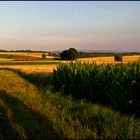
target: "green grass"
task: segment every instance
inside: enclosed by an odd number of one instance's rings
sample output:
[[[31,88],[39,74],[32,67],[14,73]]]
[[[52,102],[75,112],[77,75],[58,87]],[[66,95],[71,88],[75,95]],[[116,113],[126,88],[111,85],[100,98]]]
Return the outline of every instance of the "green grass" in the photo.
[[[0,139],[9,139],[7,138],[16,139],[40,139],[61,138],[75,139],[86,138],[99,139],[103,138],[108,139],[108,138],[113,139],[140,139],[140,120],[136,119],[132,116],[123,116],[118,112],[116,112],[110,109],[97,104],[94,105],[83,100],[73,100],[71,96],[66,96],[59,94],[50,92],[49,90],[44,91],[39,88],[32,82],[27,78],[29,77],[24,78],[24,77],[11,70],[1,69],[0,72],[0,123],[1,121],[0,130]]]

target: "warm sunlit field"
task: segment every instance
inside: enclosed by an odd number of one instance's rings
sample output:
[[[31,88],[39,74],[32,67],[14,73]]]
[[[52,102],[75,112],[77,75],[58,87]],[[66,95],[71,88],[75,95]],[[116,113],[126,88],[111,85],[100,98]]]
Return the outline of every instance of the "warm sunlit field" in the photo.
[[[57,65],[55,64],[48,64],[44,65],[14,65],[0,66],[0,68],[8,68],[17,69],[21,71],[29,74],[30,73],[44,72],[49,73],[53,72],[53,69],[56,68]]]
[[[14,59],[1,58],[0,57],[0,61],[10,61]]]
[[[4,54],[15,55],[19,55],[28,56],[41,58],[42,57],[42,53],[34,53],[30,52],[32,53],[26,52],[0,52],[0,54]],[[48,53],[44,53],[47,55],[48,55]],[[51,58],[52,58],[52,57],[51,56]]]
[[[114,61],[114,56],[109,56],[107,57],[99,57],[83,58],[79,58],[78,60],[85,62],[85,61],[88,62],[105,63],[103,62],[108,63],[113,63],[111,62],[115,63],[114,62],[116,63],[116,61]],[[32,53],[26,52],[0,52],[0,54],[12,55],[27,56],[42,58],[42,54],[44,53],[35,53],[30,52]],[[123,56],[123,62],[128,62],[137,61],[140,57],[140,55],[133,55],[131,56]],[[56,57],[52,56],[48,56],[48,53],[45,53],[46,54],[46,58],[51,60],[53,61],[57,61],[53,59]],[[12,59],[0,58],[0,61],[9,61],[14,60],[14,58]]]
[[[140,55],[134,55],[132,56],[124,56],[123,59],[125,62],[129,62],[136,61],[139,59],[140,59]]]
[[[87,58],[83,58],[77,59],[84,62],[90,62],[103,63],[115,63],[113,62],[117,63],[119,62],[114,61],[114,57],[112,56],[108,57],[101,57]],[[134,55],[132,56],[123,56],[123,62],[130,62],[137,61],[140,57],[140,55]]]
[[[59,64],[43,64],[37,65],[39,64],[29,65],[19,65],[21,64],[16,65],[12,65],[8,64],[9,65],[0,65],[0,68],[7,68],[18,69],[22,71],[27,73],[40,72],[45,72],[49,73],[53,72],[53,69]],[[77,59],[83,62],[96,62],[97,64],[106,63],[119,63],[121,62],[114,61],[114,57],[110,56],[111,57],[101,57],[87,58],[83,58]],[[136,61],[140,58],[140,55],[135,55],[131,56],[123,56],[123,62],[125,63],[129,62]],[[8,53],[11,54],[25,55],[40,57],[41,55],[41,53],[23,53],[16,52],[12,53]],[[50,58],[49,62],[60,62],[67,63],[68,61],[53,60],[54,57],[52,55],[52,57],[50,56],[46,56]],[[6,61],[7,62],[12,60],[13,59],[0,58],[1,63],[2,62]],[[6,54],[1,52],[0,52],[0,54]]]

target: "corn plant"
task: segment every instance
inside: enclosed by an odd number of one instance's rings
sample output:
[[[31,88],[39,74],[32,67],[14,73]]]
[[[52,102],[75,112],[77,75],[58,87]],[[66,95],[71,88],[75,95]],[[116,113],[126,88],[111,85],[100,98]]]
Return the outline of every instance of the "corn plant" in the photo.
[[[78,62],[73,62],[66,64],[60,64],[57,68],[53,73],[52,84],[53,82],[53,89],[56,91],[60,91],[64,94],[69,95],[71,95],[76,98],[80,99],[84,98],[89,101],[95,103],[99,103],[103,104],[107,106],[111,106],[116,109],[118,109],[123,112],[127,113],[132,111],[134,105],[135,103],[135,107],[139,105],[140,103],[140,99],[139,101],[140,94],[137,92],[140,91],[140,62],[136,62],[124,64],[125,63],[113,64],[100,64],[100,65],[95,63],[91,64],[92,63],[83,63],[76,61]]]

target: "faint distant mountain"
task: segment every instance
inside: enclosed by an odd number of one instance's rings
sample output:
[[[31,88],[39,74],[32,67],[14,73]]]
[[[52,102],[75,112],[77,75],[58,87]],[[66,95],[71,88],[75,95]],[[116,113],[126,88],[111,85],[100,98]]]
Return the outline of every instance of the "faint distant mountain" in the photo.
[[[140,53],[140,52],[124,51],[120,51],[110,50],[78,50],[78,52],[82,52],[91,53],[97,52],[98,53]],[[64,50],[55,50],[53,51],[50,52],[59,52],[60,53]]]
[[[58,52],[59,53],[63,51],[64,50],[54,50],[49,52],[52,52],[57,53]]]
[[[129,51],[121,51],[107,50],[78,50],[81,52],[87,52],[92,53],[92,52],[105,53],[127,53]]]
[[[89,53],[96,52],[102,52],[103,53],[112,52],[114,51],[106,50],[77,50],[80,52],[85,52]],[[53,52],[62,52],[64,50],[53,50],[55,51],[50,51]]]

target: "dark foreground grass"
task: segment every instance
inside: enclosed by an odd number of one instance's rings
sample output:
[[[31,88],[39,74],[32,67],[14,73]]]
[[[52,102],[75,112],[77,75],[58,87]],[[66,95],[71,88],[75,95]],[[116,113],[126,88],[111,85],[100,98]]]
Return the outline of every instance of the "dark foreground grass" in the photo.
[[[49,90],[45,91],[41,91],[34,85],[29,82],[26,76],[26,80],[16,73],[10,70],[2,70],[1,68],[0,73],[0,123],[1,121],[0,130],[0,139],[6,139],[10,138],[17,139],[42,139],[59,138],[77,139],[84,138],[99,139],[103,138],[108,139],[140,139],[140,120],[136,119],[132,116],[123,116],[118,112],[116,112],[108,108],[103,107],[99,105],[94,105],[86,102],[82,100],[73,101],[71,96],[64,96],[60,94],[55,94],[50,92]]]

